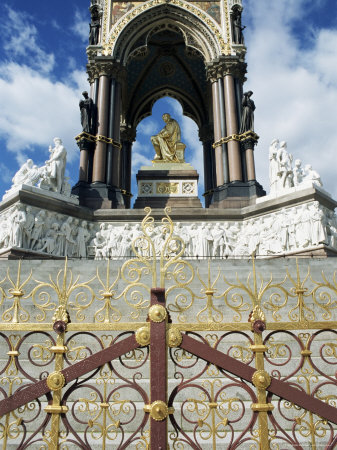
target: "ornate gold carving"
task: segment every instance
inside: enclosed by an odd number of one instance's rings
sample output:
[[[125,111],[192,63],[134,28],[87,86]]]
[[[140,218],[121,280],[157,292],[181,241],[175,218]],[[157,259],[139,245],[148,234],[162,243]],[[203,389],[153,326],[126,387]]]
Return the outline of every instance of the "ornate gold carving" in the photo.
[[[269,403],[254,403],[251,405],[251,409],[254,411],[259,412],[269,412],[273,410],[275,406]]]
[[[67,311],[64,305],[61,305],[56,308],[56,309],[52,319],[54,322],[59,321],[61,321],[67,324],[69,321],[69,316]]]
[[[264,370],[258,370],[253,374],[252,381],[255,387],[262,389],[267,389],[269,386],[271,382],[271,378],[269,374]]]
[[[264,345],[251,345],[250,348],[254,353],[265,353],[267,351],[268,347]]]
[[[67,413],[69,409],[68,408],[67,406],[51,405],[47,405],[44,409],[46,413],[55,414],[63,414]]]
[[[179,183],[171,182],[161,182],[156,184],[156,193],[159,194],[178,194],[179,190]]]
[[[154,402],[150,405],[145,405],[144,407],[144,411],[150,414],[151,418],[155,420],[156,421],[161,421],[165,420],[168,416],[169,414],[173,414],[174,412],[174,408],[172,407],[169,408],[165,402],[159,400]]]
[[[167,333],[167,342],[169,347],[179,347],[182,341],[182,335],[180,331],[176,328],[171,326]]]
[[[148,325],[140,328],[136,331],[135,336],[137,343],[141,346],[146,346],[150,344],[150,329],[149,325]]]
[[[50,390],[55,391],[56,391],[63,388],[65,384],[65,378],[63,374],[61,372],[55,371],[48,375],[47,380],[47,385]]]
[[[50,349],[50,351],[56,354],[63,354],[67,352],[68,350],[69,349],[65,346],[52,346]]]
[[[167,317],[167,311],[165,307],[161,305],[154,305],[150,307],[149,312],[149,317],[152,322],[154,322],[159,323],[164,321]]]
[[[261,306],[257,306],[259,305],[255,306],[251,314],[250,315],[249,320],[252,324],[253,323],[258,320],[263,321],[264,323],[265,319],[265,315],[260,307]]]

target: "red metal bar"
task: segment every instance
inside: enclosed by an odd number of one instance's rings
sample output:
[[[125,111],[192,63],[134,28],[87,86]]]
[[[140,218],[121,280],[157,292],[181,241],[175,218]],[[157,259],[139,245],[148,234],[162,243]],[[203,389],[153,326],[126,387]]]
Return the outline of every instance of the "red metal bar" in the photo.
[[[125,339],[112,345],[112,346],[100,351],[97,353],[73,365],[62,370],[61,372],[64,376],[67,384],[68,383],[92,371],[108,362],[121,356],[139,347],[134,335],[133,335]],[[40,397],[50,391],[47,385],[47,380],[43,379],[22,389],[0,402],[0,417]]]
[[[229,356],[224,354],[218,350],[212,348],[208,345],[185,334],[184,333],[181,347],[190,353],[223,369],[234,375],[239,377],[249,382],[252,382],[252,377],[255,371],[255,369]],[[266,390],[305,409],[337,425],[337,408],[334,407],[318,399],[303,392],[303,390],[297,389],[286,382],[272,378],[271,384]]]
[[[150,330],[151,335],[150,348],[150,394],[151,404],[155,401],[160,400],[167,404],[167,363],[166,328],[166,321],[158,323],[151,321]],[[151,450],[167,450],[167,419],[161,421],[157,421],[151,418],[150,427],[150,444]],[[151,291],[151,306],[159,304],[165,307],[165,289],[161,288],[153,288]]]

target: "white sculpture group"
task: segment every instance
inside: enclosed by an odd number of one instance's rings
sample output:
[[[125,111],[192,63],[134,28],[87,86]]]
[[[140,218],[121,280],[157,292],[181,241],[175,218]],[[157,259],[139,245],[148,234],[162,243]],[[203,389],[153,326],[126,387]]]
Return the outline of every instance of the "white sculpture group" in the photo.
[[[204,258],[247,257],[254,252],[259,256],[263,256],[294,253],[308,249],[313,249],[322,244],[337,249],[337,218],[333,211],[322,206],[316,200],[299,205],[290,207],[256,218],[251,218],[241,221],[207,222],[186,224],[176,223],[173,234],[182,238],[185,245],[184,257],[192,258]],[[134,256],[132,249],[132,241],[141,256],[152,256],[148,246],[142,238],[143,234],[139,224],[95,223],[19,203],[0,213],[0,250],[16,247],[54,256],[80,258],[93,257],[97,259],[122,259]],[[150,236],[158,256],[161,252],[167,236],[160,225],[153,229]],[[172,246],[169,251],[174,252],[176,247]]]
[[[280,144],[278,139],[274,139],[271,143],[269,149],[269,170],[270,194],[276,195],[286,189],[299,186],[299,185],[308,183],[322,186],[322,183],[319,174],[314,170],[310,164],[305,165],[303,169],[301,160],[297,159],[293,162],[293,155],[287,151],[287,143],[283,140]]]
[[[19,189],[22,185],[37,186],[43,189],[62,194],[69,197],[71,193],[71,189],[70,185],[65,177],[65,170],[67,153],[61,139],[56,137],[54,140],[54,147],[50,146],[49,149],[50,156],[43,167],[39,167],[34,164],[32,159],[28,159],[20,168],[18,172],[13,176],[11,189],[6,192],[7,195]]]

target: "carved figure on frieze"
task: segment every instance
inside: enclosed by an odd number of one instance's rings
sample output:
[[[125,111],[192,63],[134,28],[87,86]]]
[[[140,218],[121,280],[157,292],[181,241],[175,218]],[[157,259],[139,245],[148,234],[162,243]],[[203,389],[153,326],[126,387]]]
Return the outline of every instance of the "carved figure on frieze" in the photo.
[[[9,241],[10,245],[17,247],[23,247],[23,234],[24,226],[26,219],[25,206],[19,203],[15,208],[11,216],[11,228],[10,237]]]
[[[23,227],[23,247],[27,249],[31,248],[30,247],[31,238],[32,234],[32,230],[34,226],[34,221],[35,217],[30,206],[26,206],[26,220]]]
[[[328,240],[327,233],[327,226],[326,219],[325,215],[320,206],[319,202],[315,201],[310,207],[310,213],[309,217],[311,222],[312,242],[313,245],[317,245],[325,243],[326,244]]]
[[[57,244],[60,233],[60,228],[59,224],[55,222],[51,226],[51,227],[47,232],[44,238],[41,240],[43,244],[42,248],[39,251],[48,253],[52,255],[56,255],[57,253]]]
[[[310,213],[306,204],[304,204],[294,209],[294,213],[296,210],[296,222],[295,220],[296,240],[297,248],[304,248],[309,247],[312,243],[312,231]]]
[[[97,231],[95,238],[93,239],[93,243],[95,251],[95,260],[105,259],[107,256],[106,247],[106,243],[105,239],[102,235],[100,231],[98,233]]]
[[[79,105],[81,116],[81,123],[83,132],[89,133],[90,135],[93,131],[94,119],[94,106],[93,101],[89,96],[87,90],[82,93],[84,99],[80,100]]]
[[[213,243],[213,252],[212,256],[214,257],[218,257],[222,258],[225,252],[225,231],[224,229],[220,227],[220,223],[216,223],[212,231]]]
[[[72,236],[73,226],[73,219],[72,217],[68,217],[63,223],[61,226],[60,231],[61,246],[60,247],[60,254],[63,256],[71,256],[72,254],[73,246],[75,242]]]
[[[5,248],[9,247],[10,233],[10,225],[9,221],[10,215],[11,210],[10,210],[6,212],[1,216],[0,225],[0,248]]]
[[[243,94],[242,103],[242,108],[243,106],[241,118],[240,134],[251,131],[254,131],[254,112],[256,108],[254,102],[251,98],[252,94],[253,96],[253,91],[249,91]]]
[[[32,231],[31,242],[31,248],[32,250],[37,249],[41,247],[41,240],[43,236],[46,213],[44,210],[40,210],[35,217],[34,226]]]
[[[87,254],[87,245],[89,241],[90,237],[90,234],[87,227],[87,223],[86,221],[82,221],[81,225],[77,227],[77,232],[75,248],[76,248],[75,252],[75,256],[79,258],[86,258]]]
[[[166,113],[162,116],[165,123],[165,127],[156,135],[151,137],[151,141],[154,147],[156,154],[153,161],[180,162],[184,162],[184,160],[179,153],[180,147],[185,145],[180,142],[181,136],[181,132],[180,127],[178,123],[175,119],[171,118],[170,114]]]
[[[132,236],[130,226],[129,224],[125,224],[120,237],[119,251],[119,255],[118,256],[122,258],[129,257],[131,256],[131,250]]]

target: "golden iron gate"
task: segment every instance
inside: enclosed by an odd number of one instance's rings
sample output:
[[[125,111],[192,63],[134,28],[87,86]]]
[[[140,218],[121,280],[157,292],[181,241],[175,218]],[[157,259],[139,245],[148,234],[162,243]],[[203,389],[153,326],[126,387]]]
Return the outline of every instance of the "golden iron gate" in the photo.
[[[261,274],[256,265],[266,272],[273,263],[238,261],[197,261],[183,259],[184,243],[174,232],[174,227],[168,215],[159,223],[155,223],[148,210],[142,225],[142,232],[131,245],[136,256],[119,266],[120,261],[65,262],[62,269],[56,261],[22,263],[10,262],[1,282],[1,328],[0,441],[3,448],[93,449],[98,448],[152,448],[235,449],[334,448],[337,441],[336,379],[337,357],[336,311],[337,285],[335,273],[316,273],[317,269],[303,271],[303,262],[277,260],[277,274]]]

